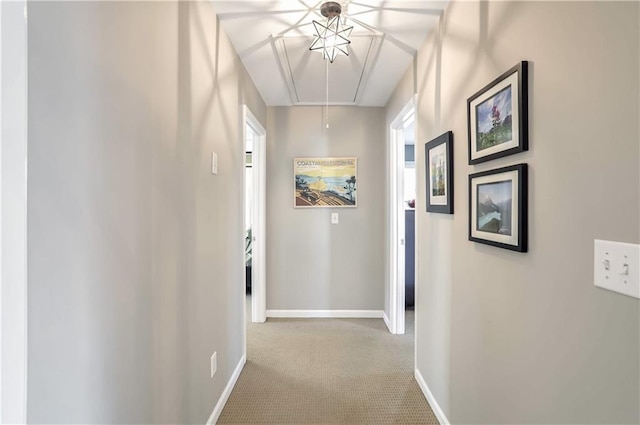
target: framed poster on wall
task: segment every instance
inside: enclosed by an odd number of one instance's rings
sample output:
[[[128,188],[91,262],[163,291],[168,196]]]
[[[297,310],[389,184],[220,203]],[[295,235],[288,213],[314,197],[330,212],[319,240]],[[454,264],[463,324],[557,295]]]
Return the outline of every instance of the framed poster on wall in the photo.
[[[528,171],[527,164],[519,164],[469,175],[469,240],[519,252],[527,252],[527,245]]]
[[[528,61],[523,61],[510,69],[469,98],[467,104],[469,147],[469,165],[483,162],[528,150]]]
[[[453,133],[449,131],[425,144],[426,177],[427,201],[427,212],[453,214]]]
[[[329,157],[325,158],[294,158],[294,208],[317,208],[328,207],[333,208],[357,206],[357,159],[353,157]]]

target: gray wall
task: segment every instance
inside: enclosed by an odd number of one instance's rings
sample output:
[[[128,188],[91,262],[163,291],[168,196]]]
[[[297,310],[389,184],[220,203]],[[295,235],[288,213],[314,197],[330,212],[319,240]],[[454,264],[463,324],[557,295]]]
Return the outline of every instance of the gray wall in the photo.
[[[455,166],[455,214],[451,216],[425,213],[424,179],[419,179],[417,207],[419,264],[418,289],[417,366],[448,418],[454,423],[639,423],[639,348],[639,300],[593,287],[593,240],[597,238],[640,243],[639,216],[639,5],[635,3],[588,2],[454,2],[447,8],[439,28],[426,40],[417,57],[419,145],[448,130],[454,131]],[[466,98],[522,59],[530,60],[530,151],[471,167],[467,163]],[[521,162],[530,166],[529,253],[516,253],[468,241],[468,174]],[[418,157],[418,175],[425,175],[424,154]]]
[[[383,310],[384,277],[385,149],[384,108],[329,107],[329,130],[325,128],[324,107],[269,107],[268,112],[267,143],[267,233],[266,238],[267,310]],[[293,157],[354,156],[358,158],[358,208],[345,208],[293,209]],[[330,212],[339,212],[340,222],[337,226],[330,223]]]
[[[243,260],[242,195],[243,151],[240,139],[240,105],[246,101],[261,120],[266,119],[266,109],[207,3],[143,2],[29,2],[29,16],[28,335],[28,422],[33,423],[205,423],[243,354]],[[213,380],[209,375],[209,358],[215,350],[218,354],[218,371]],[[218,152],[219,175],[210,175],[211,151]]]

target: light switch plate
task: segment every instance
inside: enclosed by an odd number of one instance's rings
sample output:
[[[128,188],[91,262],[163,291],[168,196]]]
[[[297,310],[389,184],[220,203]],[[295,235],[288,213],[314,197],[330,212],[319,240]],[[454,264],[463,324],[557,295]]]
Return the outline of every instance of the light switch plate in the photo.
[[[211,378],[213,378],[217,370],[217,352],[214,352],[210,360],[211,374]]]
[[[594,285],[606,289],[636,298],[640,298],[640,245],[635,244],[598,240],[594,240]]]
[[[211,169],[211,174],[216,175],[217,175],[218,171],[218,161],[217,154],[214,152],[212,152]]]
[[[331,213],[331,224],[339,224],[339,213]]]

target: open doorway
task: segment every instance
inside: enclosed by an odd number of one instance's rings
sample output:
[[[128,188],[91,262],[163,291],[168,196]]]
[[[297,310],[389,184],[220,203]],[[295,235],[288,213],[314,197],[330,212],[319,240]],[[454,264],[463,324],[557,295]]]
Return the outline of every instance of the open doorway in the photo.
[[[400,112],[391,124],[390,135],[390,194],[389,199],[390,223],[389,232],[391,244],[389,269],[390,273],[390,312],[389,323],[390,331],[395,334],[405,334],[405,308],[413,308],[415,285],[415,214],[416,183],[415,162],[415,110],[414,103],[412,99]]]
[[[404,260],[405,270],[404,276],[405,298],[405,310],[413,310],[415,301],[415,206],[417,181],[415,160],[416,156],[415,139],[415,116],[412,112],[404,123],[404,157],[403,180],[403,201],[405,225],[405,256]]]
[[[244,230],[245,286],[247,295],[250,296],[251,322],[264,322],[266,318],[266,284],[265,255],[265,227],[266,205],[265,201],[266,179],[265,165],[266,147],[266,131],[245,104],[243,110],[243,140],[245,155],[244,182],[245,208]]]

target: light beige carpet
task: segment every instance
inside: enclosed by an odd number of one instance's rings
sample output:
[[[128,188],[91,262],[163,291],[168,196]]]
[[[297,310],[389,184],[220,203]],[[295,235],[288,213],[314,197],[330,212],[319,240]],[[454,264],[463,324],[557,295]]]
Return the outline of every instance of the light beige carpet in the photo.
[[[270,319],[264,324],[248,324],[248,359],[243,371],[217,423],[221,425],[228,424],[347,424],[351,425],[378,424],[438,424],[436,419],[413,377],[413,315],[410,311],[407,318],[408,332],[405,336],[390,335],[382,319]]]

